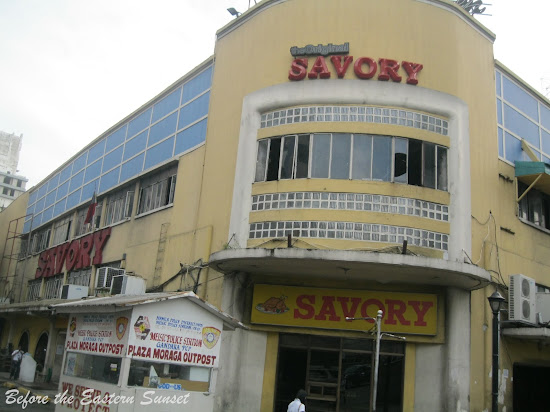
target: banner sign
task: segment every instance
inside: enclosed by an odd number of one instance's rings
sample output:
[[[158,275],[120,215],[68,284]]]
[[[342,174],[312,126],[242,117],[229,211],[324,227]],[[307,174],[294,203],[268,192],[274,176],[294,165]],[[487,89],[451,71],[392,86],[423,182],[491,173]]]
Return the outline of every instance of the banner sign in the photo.
[[[348,321],[345,317],[367,317],[376,318],[378,310],[383,310],[382,331],[402,334],[437,335],[437,306],[438,302],[436,294],[427,294],[384,292],[364,290],[327,289],[295,287],[280,285],[255,285],[251,313],[251,323],[316,328],[350,330],[370,330],[374,325],[374,319]]]
[[[70,316],[65,347],[65,349],[75,352],[86,353],[97,355],[118,356],[124,356],[128,339],[128,331],[129,311],[126,316],[123,314],[104,314],[100,313],[92,314],[74,314]]]
[[[191,302],[177,302],[182,305],[176,308],[174,302],[172,306],[168,305],[173,302],[162,302],[155,304],[139,306],[134,308],[129,327],[131,330],[129,338],[127,356],[138,359],[171,363],[188,364],[202,366],[217,367],[219,360],[220,343],[223,324],[221,320],[210,314],[206,313]]]

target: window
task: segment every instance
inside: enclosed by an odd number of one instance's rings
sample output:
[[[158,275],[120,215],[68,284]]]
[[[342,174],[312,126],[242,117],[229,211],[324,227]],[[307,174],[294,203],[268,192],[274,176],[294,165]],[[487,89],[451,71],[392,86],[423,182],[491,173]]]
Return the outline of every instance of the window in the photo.
[[[54,223],[53,228],[53,241],[52,245],[56,245],[60,244],[69,240],[71,233],[72,217],[69,216]]]
[[[91,268],[88,268],[77,271],[69,272],[68,275],[67,282],[68,284],[84,286],[89,286],[90,282],[91,272]]]
[[[17,187],[22,187],[22,180],[17,180]]]
[[[28,237],[22,237],[21,240],[19,251],[19,258],[20,260],[26,258],[29,252],[28,248],[29,246],[29,241]]]
[[[138,214],[141,214],[158,209],[173,203],[175,190],[176,178],[176,173],[177,169],[173,168],[161,173],[142,180],[139,198]]]
[[[535,189],[531,189],[521,200],[519,203],[519,215],[520,219],[524,220],[546,229],[550,229],[550,196],[547,195]],[[528,186],[522,182],[518,182],[518,195],[521,196],[526,190]]]
[[[33,301],[39,298],[40,296],[40,290],[42,282],[42,281],[43,280],[40,279],[36,280],[32,280],[28,282],[27,297],[27,301]]]
[[[4,186],[2,193],[4,195],[8,195],[9,191],[9,189],[5,187]]]
[[[104,225],[107,226],[123,220],[130,217],[132,213],[134,196],[134,191],[125,189],[112,194],[107,200]]]
[[[11,178],[7,176],[5,176],[3,180],[4,183],[7,184],[11,184]]]
[[[448,190],[447,177],[447,147],[414,139],[388,136],[341,133],[316,133],[301,135],[290,135],[259,140],[258,145],[255,182],[305,178],[354,179],[394,182],[427,187],[444,191]]]
[[[173,385],[181,385],[181,389],[187,391],[192,391],[209,392],[211,368],[192,366],[177,364],[149,362],[132,359],[130,365],[130,369],[128,377],[128,386],[137,386],[157,388],[162,388],[162,385],[167,383]]]
[[[49,245],[51,230],[52,229],[48,228],[35,233],[32,238],[31,251],[32,254],[38,253],[46,249]]]
[[[121,358],[113,357],[91,355],[83,353],[68,352],[66,356],[64,375],[69,376],[113,384],[117,384],[119,379],[121,363]]]
[[[90,223],[84,223],[89,209],[89,206],[79,210],[77,216],[76,220],[75,237],[80,236],[100,227],[100,224],[102,212],[102,208],[103,204],[102,201],[98,201],[94,214]]]
[[[50,277],[45,280],[44,295],[44,299],[55,299],[59,298],[64,276],[63,274],[52,277]]]

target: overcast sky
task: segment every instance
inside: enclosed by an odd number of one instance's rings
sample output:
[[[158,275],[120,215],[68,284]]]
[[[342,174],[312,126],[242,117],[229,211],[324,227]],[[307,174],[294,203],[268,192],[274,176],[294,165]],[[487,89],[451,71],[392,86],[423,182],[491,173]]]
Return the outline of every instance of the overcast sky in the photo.
[[[212,54],[214,50],[215,32],[233,18],[226,10],[229,6],[245,12],[249,4],[247,0],[0,0],[0,130],[10,133],[23,134],[23,144],[19,164],[19,173],[29,179],[28,189],[39,182],[93,139],[157,94]],[[550,57],[545,39],[550,9],[550,2],[542,0],[485,0],[493,5],[486,9],[493,16],[477,18],[496,34],[495,57],[543,94],[548,94],[544,88],[550,84]]]

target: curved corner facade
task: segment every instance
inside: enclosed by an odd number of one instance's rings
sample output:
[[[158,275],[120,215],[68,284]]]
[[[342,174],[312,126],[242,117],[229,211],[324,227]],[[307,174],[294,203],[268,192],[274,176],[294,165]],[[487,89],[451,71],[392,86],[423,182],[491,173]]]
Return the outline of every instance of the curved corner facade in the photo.
[[[325,0],[263,0],[218,31],[214,55],[90,143],[2,213],[5,256],[0,265],[4,303],[0,308],[1,346],[23,344],[62,388],[73,381],[101,392],[142,393],[148,388],[190,392],[192,408],[213,411],[254,410],[265,412],[285,410],[299,388],[308,391],[307,411],[484,411],[492,406],[492,335],[500,337],[498,404],[508,410],[537,409],[544,401],[520,396],[529,388],[542,394],[550,357],[544,350],[550,317],[549,240],[550,111],[550,103],[493,58],[494,35],[453,2],[442,0],[333,1]],[[104,355],[75,336],[90,319],[131,333],[127,352]],[[128,309],[133,294],[152,294],[159,309],[181,307],[160,302],[184,290],[192,311],[155,313],[153,306]],[[486,299],[497,289],[510,303],[508,315],[501,315],[501,329],[491,327],[492,312]],[[99,370],[88,376],[78,366],[116,364],[106,377]],[[116,320],[105,307],[111,303],[118,313]],[[186,328],[193,337],[184,342],[181,330]],[[97,319],[85,312],[100,307]],[[124,310],[136,325],[128,325]]]

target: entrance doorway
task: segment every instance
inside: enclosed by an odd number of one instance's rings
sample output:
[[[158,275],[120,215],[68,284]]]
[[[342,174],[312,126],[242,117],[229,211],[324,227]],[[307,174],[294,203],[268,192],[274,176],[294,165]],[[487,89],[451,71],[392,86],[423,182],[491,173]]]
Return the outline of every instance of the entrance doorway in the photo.
[[[29,346],[29,336],[28,332],[25,331],[22,335],[20,339],[18,344],[24,352],[28,352]]]
[[[308,394],[305,408],[309,412],[370,412],[374,378],[374,339],[352,339],[321,336],[289,334],[280,334],[275,401],[275,412],[285,411],[288,405],[294,398],[298,389],[305,389]],[[381,341],[377,393],[377,412],[397,412],[402,411],[404,371],[404,344],[400,342]]]
[[[37,343],[36,349],[35,350],[34,359],[37,363],[36,370],[41,373],[45,364],[46,355],[48,343],[48,335],[45,331],[40,337]]]
[[[548,411],[548,401],[547,397],[548,387],[548,383],[550,380],[550,367],[540,367],[528,365],[514,364],[513,369],[513,412],[543,412]]]

